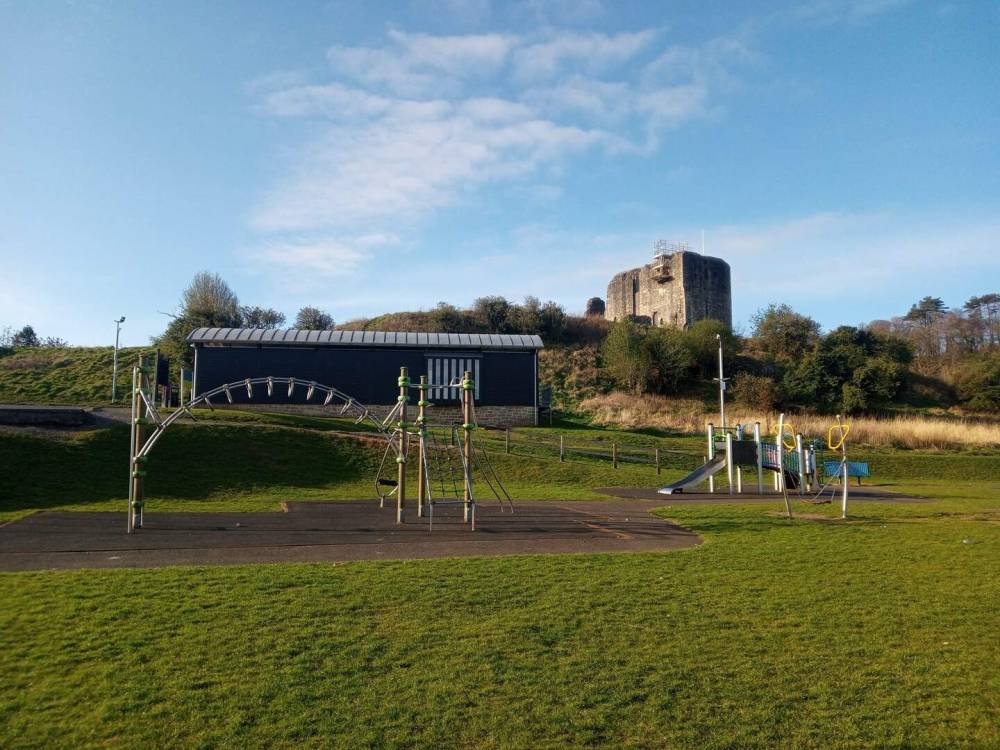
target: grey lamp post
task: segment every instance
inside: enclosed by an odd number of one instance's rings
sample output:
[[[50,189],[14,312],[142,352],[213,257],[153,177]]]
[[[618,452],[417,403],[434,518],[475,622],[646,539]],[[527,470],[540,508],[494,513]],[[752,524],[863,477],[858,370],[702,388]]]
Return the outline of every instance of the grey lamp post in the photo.
[[[724,377],[723,364],[723,343],[721,338],[721,334],[717,334],[716,338],[718,342],[718,362],[719,374],[717,379],[719,383],[720,418],[723,429],[726,429],[725,401],[726,382],[728,379]]]
[[[125,320],[125,316],[122,316],[115,321],[116,325],[116,338],[115,342],[113,363],[112,386],[111,402],[114,403],[116,400],[116,380],[118,364],[118,357],[120,330],[121,325]]]

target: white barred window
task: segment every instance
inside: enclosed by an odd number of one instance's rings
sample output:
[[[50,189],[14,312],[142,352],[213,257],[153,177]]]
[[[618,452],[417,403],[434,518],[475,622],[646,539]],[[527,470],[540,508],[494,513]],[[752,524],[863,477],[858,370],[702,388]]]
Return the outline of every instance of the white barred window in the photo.
[[[475,386],[474,397],[479,400],[480,394],[480,358],[450,357],[428,357],[427,362],[427,370],[428,382],[432,386],[429,390],[429,398],[433,401],[459,401],[461,396],[461,387],[443,387],[455,383],[460,386],[461,380],[465,371],[472,371]]]

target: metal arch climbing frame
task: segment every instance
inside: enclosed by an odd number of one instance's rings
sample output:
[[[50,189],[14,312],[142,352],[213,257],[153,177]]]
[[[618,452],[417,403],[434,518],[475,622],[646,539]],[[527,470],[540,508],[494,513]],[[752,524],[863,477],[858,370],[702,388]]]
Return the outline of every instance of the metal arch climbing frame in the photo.
[[[239,386],[246,386],[252,398],[252,385],[268,384],[270,396],[274,385],[288,384],[290,396],[297,384],[307,387],[307,400],[316,391],[326,392],[323,406],[329,406],[335,399],[344,403],[340,411],[340,416],[352,411],[356,413],[355,424],[367,422],[383,434],[387,432],[383,425],[362,405],[348,395],[335,388],[310,381],[293,378],[275,378],[269,377],[248,379],[220,386],[199,396],[164,419],[162,419],[143,394],[142,398],[147,403],[154,422],[157,426],[143,446],[136,454],[137,458],[147,456],[163,432],[180,417],[186,414],[194,418],[191,409],[203,404],[214,410],[211,398],[225,393],[229,404],[234,403],[230,389]]]
[[[203,404],[214,411],[213,398],[224,397],[229,404],[234,404],[233,391],[245,388],[248,398],[253,398],[255,386],[265,386],[268,396],[273,395],[275,386],[287,386],[287,396],[292,396],[298,386],[305,389],[307,402],[317,394],[325,394],[321,405],[328,406],[336,402],[340,405],[339,414],[353,416],[356,424],[366,423],[388,438],[387,451],[393,448],[394,436],[387,428],[388,420],[383,424],[362,404],[349,395],[333,387],[313,381],[290,377],[264,377],[250,378],[221,385],[198,396],[165,418],[156,409],[153,395],[147,392],[149,367],[142,363],[133,367],[132,410],[130,448],[130,476],[128,500],[128,533],[142,526],[144,503],[143,495],[145,471],[144,466],[151,451],[165,431],[182,416],[187,415],[195,419],[192,409]],[[151,423],[154,428],[149,437],[143,440],[143,427]]]

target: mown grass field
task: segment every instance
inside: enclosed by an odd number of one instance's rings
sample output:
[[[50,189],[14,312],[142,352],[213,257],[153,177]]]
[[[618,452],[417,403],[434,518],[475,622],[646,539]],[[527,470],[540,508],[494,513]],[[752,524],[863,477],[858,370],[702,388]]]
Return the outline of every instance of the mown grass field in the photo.
[[[0,746],[9,747],[374,747],[987,748],[1000,746],[1000,584],[1000,456],[986,452],[867,452],[880,482],[935,498],[915,505],[855,503],[850,522],[781,519],[777,506],[668,506],[661,513],[699,532],[707,543],[692,550],[662,554],[545,556],[359,563],[0,574]],[[273,509],[284,499],[370,496],[378,449],[326,430],[274,426],[257,417],[251,424],[183,425],[165,436],[150,465],[148,510]],[[0,433],[0,465],[17,467],[0,475],[0,520],[49,506],[123,511],[128,428],[118,427],[49,439]],[[580,458],[563,464],[546,457],[495,456],[517,497],[587,498],[598,485],[656,486],[653,469]],[[678,446],[699,461],[700,439],[676,438]],[[836,509],[797,504],[797,511],[833,515]],[[614,432],[616,440],[641,442],[650,436]],[[671,466],[663,481],[682,473]]]

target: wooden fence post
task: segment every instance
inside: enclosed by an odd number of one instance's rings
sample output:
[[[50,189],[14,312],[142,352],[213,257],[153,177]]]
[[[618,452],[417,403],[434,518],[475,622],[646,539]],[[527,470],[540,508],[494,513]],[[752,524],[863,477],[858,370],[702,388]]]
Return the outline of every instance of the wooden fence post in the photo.
[[[661,474],[660,450],[657,446],[655,449],[655,462],[657,476]]]
[[[560,459],[559,457],[560,462],[564,462],[565,458],[564,439],[562,435],[560,435],[559,442],[559,449]]]
[[[510,436],[510,427],[505,428],[505,453],[509,455],[511,451]]]
[[[613,468],[618,469],[618,460],[617,447],[615,442],[613,440],[612,445],[612,454]]]

